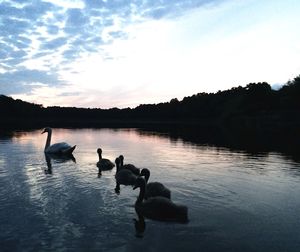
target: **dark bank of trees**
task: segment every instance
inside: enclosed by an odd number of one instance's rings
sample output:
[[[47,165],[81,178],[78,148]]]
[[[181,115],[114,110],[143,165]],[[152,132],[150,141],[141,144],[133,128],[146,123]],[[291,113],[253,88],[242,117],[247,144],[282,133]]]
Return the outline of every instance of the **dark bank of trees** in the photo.
[[[264,82],[260,83],[251,83],[244,87],[235,87],[229,90],[221,91],[214,93],[200,93],[187,97],[180,101],[175,98],[168,102],[156,104],[142,104],[133,109],[129,108],[123,109],[114,108],[110,109],[85,108],[65,107],[49,107],[45,108],[41,105],[13,99],[3,95],[0,96],[0,105],[1,127],[20,127],[42,127],[48,125],[54,127],[111,127],[115,126],[120,127],[137,127],[141,125],[166,124],[172,125],[175,124],[197,124],[202,127],[209,127],[217,125],[220,127],[242,128],[251,130],[264,129],[268,130],[272,128],[277,129],[284,130],[294,129],[300,126],[299,111],[300,113],[300,75],[291,81],[278,90],[273,90],[269,84]]]
[[[264,82],[262,83],[251,83],[244,87],[238,87],[228,90],[215,93],[199,93],[190,97],[186,97],[181,101],[174,99],[167,103],[162,103],[154,105],[141,105],[134,109],[134,114],[140,117],[144,117],[182,119],[196,119],[200,120],[207,119],[225,119],[242,116],[253,116],[272,113],[280,113],[288,111],[293,112],[299,111],[300,105],[300,77],[297,77],[279,90],[278,91],[272,90],[270,85]]]

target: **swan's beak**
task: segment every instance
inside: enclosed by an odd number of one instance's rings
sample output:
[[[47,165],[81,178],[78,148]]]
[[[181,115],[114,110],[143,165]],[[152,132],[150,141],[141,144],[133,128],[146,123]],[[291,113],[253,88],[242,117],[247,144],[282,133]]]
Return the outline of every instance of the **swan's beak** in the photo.
[[[136,185],[134,185],[133,190],[134,190],[139,187]]]
[[[41,133],[42,134],[46,132],[45,128]]]

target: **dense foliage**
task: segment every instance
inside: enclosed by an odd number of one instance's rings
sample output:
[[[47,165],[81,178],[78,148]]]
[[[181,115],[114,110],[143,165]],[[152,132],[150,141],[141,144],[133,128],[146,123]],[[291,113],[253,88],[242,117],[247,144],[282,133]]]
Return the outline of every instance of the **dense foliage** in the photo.
[[[215,122],[222,123],[241,123],[254,125],[258,120],[260,124],[267,123],[299,122],[300,98],[300,75],[293,80],[290,81],[279,90],[273,90],[269,84],[264,82],[260,83],[251,83],[244,87],[235,87],[229,90],[221,91],[214,93],[199,93],[190,97],[186,97],[180,101],[175,98],[168,102],[156,104],[142,104],[133,109],[129,108],[123,109],[114,108],[110,109],[83,108],[67,107],[49,107],[45,108],[41,105],[34,104],[18,100],[2,95],[0,97],[0,115],[2,119],[2,125],[34,125],[38,126],[42,125],[63,126],[100,126],[104,123],[155,122],[160,123],[164,122],[199,123]]]

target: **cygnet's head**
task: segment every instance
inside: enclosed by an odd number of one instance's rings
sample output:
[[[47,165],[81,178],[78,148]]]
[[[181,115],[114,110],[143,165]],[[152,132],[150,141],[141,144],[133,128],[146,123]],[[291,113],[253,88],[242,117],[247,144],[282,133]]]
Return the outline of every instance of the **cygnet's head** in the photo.
[[[144,176],[146,181],[147,183],[148,181],[150,176],[150,172],[149,169],[145,168],[144,167],[141,171],[140,176]]]
[[[120,158],[118,156],[115,160],[116,165],[117,167],[120,163]]]

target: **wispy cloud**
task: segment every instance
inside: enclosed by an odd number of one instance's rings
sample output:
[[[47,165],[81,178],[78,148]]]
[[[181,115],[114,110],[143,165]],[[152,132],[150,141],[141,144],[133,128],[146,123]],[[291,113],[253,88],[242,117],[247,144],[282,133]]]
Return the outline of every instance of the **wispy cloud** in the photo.
[[[35,86],[31,83],[40,83],[49,87],[53,86],[71,84],[66,81],[61,81],[58,72],[65,64],[69,64],[90,53],[98,53],[105,59],[112,59],[113,55],[108,56],[101,46],[112,44],[115,40],[125,40],[128,35],[124,29],[127,25],[137,23],[147,19],[159,19],[172,15],[179,15],[186,9],[193,8],[211,1],[133,1],[96,1],[92,0],[80,1],[12,1],[0,2],[0,27],[1,49],[0,54],[1,58],[0,65],[0,91],[7,94],[30,93]]]
[[[0,92],[9,95],[18,95],[23,98],[49,104],[56,102],[70,106],[76,99],[81,101],[77,106],[91,106],[93,101],[95,106],[136,105],[144,100],[149,102],[169,99],[176,95],[192,94],[191,92],[203,91],[196,85],[202,80],[199,75],[216,80],[212,77],[213,69],[227,75],[222,69],[223,64],[230,66],[226,62],[228,51],[236,47],[236,41],[240,41],[242,49],[245,45],[246,33],[242,33],[243,29],[251,33],[251,25],[255,27],[256,17],[267,20],[270,4],[266,6],[258,1],[252,1],[242,4],[237,1],[217,0],[162,0],[158,1],[142,0],[133,1],[125,0],[118,1],[102,0],[46,0],[40,1],[4,0],[0,3]],[[289,17],[293,18],[300,7],[297,3]],[[274,8],[281,9],[280,1],[274,1]],[[265,29],[257,33],[262,35],[261,40],[268,42],[263,35]],[[246,8],[253,6],[253,16]],[[179,84],[186,85],[184,94]],[[253,37],[257,34],[254,31],[250,38],[256,43]],[[294,1],[287,0],[286,7]],[[243,60],[235,54],[233,58]],[[275,40],[277,34],[271,34]],[[294,41],[300,37],[294,35]],[[122,90],[122,94],[118,94],[117,90]],[[285,55],[281,51],[276,54]],[[297,26],[298,20],[292,27]],[[39,95],[44,98],[39,100]],[[53,97],[57,98],[52,102]]]
[[[63,83],[55,73],[50,73],[47,71],[34,70],[30,70],[25,68],[20,68],[16,71],[6,72],[1,74],[1,81],[6,85],[0,85],[0,93],[18,94],[25,93],[30,93],[34,89],[41,86],[58,86]]]

